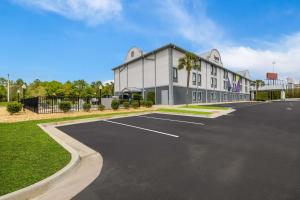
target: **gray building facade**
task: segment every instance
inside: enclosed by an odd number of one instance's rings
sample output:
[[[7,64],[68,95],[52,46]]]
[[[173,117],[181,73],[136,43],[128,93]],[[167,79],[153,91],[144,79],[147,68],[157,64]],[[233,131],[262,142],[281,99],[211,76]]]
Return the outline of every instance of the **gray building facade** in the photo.
[[[147,93],[151,91],[155,93],[156,104],[167,104],[171,105],[175,104],[194,103],[207,103],[222,102],[245,101],[250,100],[250,75],[248,70],[240,72],[234,72],[224,67],[218,50],[215,49],[197,56],[201,65],[201,69],[191,71],[189,92],[186,98],[187,72],[185,69],[177,70],[178,61],[188,51],[173,44],[169,44],[147,53],[136,47],[129,49],[124,63],[114,68],[115,95],[121,95],[127,92],[140,92],[145,100]]]

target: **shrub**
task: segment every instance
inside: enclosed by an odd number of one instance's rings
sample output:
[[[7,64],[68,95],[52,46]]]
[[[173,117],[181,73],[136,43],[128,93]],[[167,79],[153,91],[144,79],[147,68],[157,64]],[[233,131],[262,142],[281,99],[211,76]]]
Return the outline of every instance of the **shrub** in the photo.
[[[145,101],[144,100],[140,100],[140,106],[145,106]]]
[[[83,105],[83,109],[85,112],[89,112],[91,108],[91,104],[89,103],[84,103]]]
[[[136,93],[134,95],[133,93],[132,99],[137,101],[142,100],[142,96],[140,94]]]
[[[63,111],[65,113],[69,112],[71,109],[71,102],[65,101],[61,102],[59,104],[59,109]]]
[[[139,107],[139,102],[137,101],[132,101],[132,103],[131,104],[134,109],[140,108]]]
[[[129,109],[129,105],[130,107],[129,102],[124,102],[123,105],[125,109]]]
[[[7,104],[7,110],[12,116],[12,114],[20,112],[22,108],[22,104],[17,102],[11,102]]]
[[[111,105],[111,106],[113,110],[117,110],[119,107],[119,101],[117,100],[112,100]]]
[[[152,107],[153,104],[152,101],[146,101],[145,103],[145,107],[149,108]]]
[[[151,91],[147,93],[147,98],[146,96],[147,100],[147,101],[151,101],[154,105],[155,101],[155,92]]]
[[[103,111],[105,108],[105,106],[101,104],[98,106],[98,110]]]

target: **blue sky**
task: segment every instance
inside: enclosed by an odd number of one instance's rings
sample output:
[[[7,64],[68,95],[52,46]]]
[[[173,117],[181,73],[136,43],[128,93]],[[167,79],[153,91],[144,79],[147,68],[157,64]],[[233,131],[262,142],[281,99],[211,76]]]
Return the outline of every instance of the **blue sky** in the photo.
[[[216,0],[199,0],[195,1],[171,0],[134,1],[124,0],[39,0],[1,0],[0,5],[0,27],[0,77],[10,73],[13,79],[22,78],[27,81],[31,81],[37,78],[44,80],[58,80],[62,81],[80,79],[84,79],[88,81],[113,79],[111,68],[122,63],[129,47],[138,46],[146,52],[168,43],[175,43],[182,47],[199,53],[214,48],[220,49],[224,65],[234,70],[249,69],[253,78],[264,78],[264,73],[272,70],[272,61],[276,62],[275,69],[280,73],[281,77],[291,76],[300,80],[300,2],[295,0],[264,0],[245,0],[241,1],[235,0],[226,1]]]

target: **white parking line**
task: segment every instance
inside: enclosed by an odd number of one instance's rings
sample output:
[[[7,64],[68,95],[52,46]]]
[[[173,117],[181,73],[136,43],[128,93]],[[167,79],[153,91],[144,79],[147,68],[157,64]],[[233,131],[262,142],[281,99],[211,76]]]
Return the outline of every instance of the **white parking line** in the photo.
[[[100,120],[106,122],[120,125],[129,127],[138,129],[147,131],[156,133],[169,136],[172,137],[178,138],[179,136],[177,135],[166,133],[159,131],[149,129],[140,127],[127,124],[117,122],[108,120]]]
[[[145,118],[154,119],[161,120],[170,121],[182,123],[194,124],[199,125],[204,125],[206,124],[195,122],[186,121],[178,120],[163,118],[156,117],[142,116],[138,116],[136,117],[141,117]]]

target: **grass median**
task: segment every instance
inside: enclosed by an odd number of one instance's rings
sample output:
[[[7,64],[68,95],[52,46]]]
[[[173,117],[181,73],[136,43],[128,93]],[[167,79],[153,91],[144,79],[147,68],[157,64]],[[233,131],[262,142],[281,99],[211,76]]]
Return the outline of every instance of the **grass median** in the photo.
[[[209,112],[201,111],[188,110],[178,109],[165,108],[161,108],[157,110],[160,112],[170,113],[183,114],[194,115],[209,116],[213,113]]]
[[[68,164],[71,158],[70,154],[47,134],[40,129],[36,124],[43,123],[58,122],[72,120],[91,118],[101,118],[112,117],[118,115],[125,115],[146,112],[144,111],[135,111],[128,113],[120,113],[116,112],[105,114],[94,114],[84,116],[57,118],[59,119],[53,119],[29,121],[12,123],[0,123],[0,196],[20,189],[35,183],[50,176]]]
[[[206,105],[208,106],[198,105],[187,105],[189,106],[184,105],[186,106],[181,106],[178,108],[187,108],[196,109],[200,109],[215,110],[228,110],[231,108],[225,107],[214,106]]]

